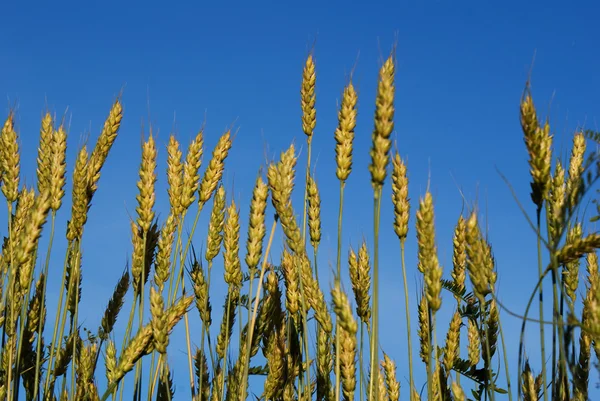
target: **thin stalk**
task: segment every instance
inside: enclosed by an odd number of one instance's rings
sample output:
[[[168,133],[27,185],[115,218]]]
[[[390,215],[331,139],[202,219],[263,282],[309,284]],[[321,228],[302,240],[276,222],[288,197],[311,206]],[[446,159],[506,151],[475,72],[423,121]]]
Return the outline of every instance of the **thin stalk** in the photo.
[[[523,356],[523,349],[525,333],[526,324],[529,319],[528,317],[530,309],[533,304],[536,291],[537,293],[538,288],[542,286],[544,277],[551,270],[548,267],[540,277],[539,277],[535,287],[531,293],[528,300],[522,319],[520,334],[519,344],[518,361],[518,369],[519,369],[517,377],[518,383],[517,387],[518,395],[518,399],[521,395],[522,385],[521,373],[521,369]],[[546,323],[542,321],[538,321],[542,325]]]
[[[428,338],[429,346],[429,352],[427,356],[428,358],[426,365],[427,381],[428,400],[433,400],[433,374],[431,364],[431,359],[432,361],[431,355],[433,351],[432,334],[433,336],[433,319],[431,311],[428,304],[427,309],[427,315],[429,326]],[[425,297],[426,295],[424,294],[421,296]]]
[[[412,344],[411,335],[410,312],[408,289],[406,270],[405,257],[405,240],[401,240],[401,264],[403,277],[403,281],[405,297],[405,313],[406,319],[407,339],[408,351],[409,375],[410,401],[413,401],[413,390],[414,386],[413,375]]]
[[[181,239],[182,235],[183,225],[185,218],[187,214],[187,210],[181,214],[177,229],[177,235],[175,243],[175,249],[172,256],[171,269],[169,276],[169,286],[167,294],[167,307],[171,306],[171,302],[170,298],[173,292],[173,286],[175,278],[174,279],[178,260],[178,255],[181,251],[182,243]],[[196,220],[197,222],[198,215],[197,213]]]
[[[379,300],[378,296],[379,280],[379,235],[380,221],[381,199],[381,188],[376,188],[374,195],[374,252],[373,275],[373,300],[372,333],[370,345],[370,368],[369,401],[379,401],[379,386],[375,383],[378,383],[379,367],[379,361],[377,353],[378,335],[378,324]]]
[[[211,362],[211,366],[213,369],[213,377],[216,372],[216,364],[214,356],[210,339],[210,333],[208,328],[202,321],[202,349],[204,354],[204,337],[206,333],[209,349],[209,354]],[[207,288],[210,289],[211,278],[212,266],[212,260],[208,262],[207,273]],[[201,394],[201,386],[198,394]],[[203,365],[201,365],[201,373],[202,371]],[[202,375],[199,376],[202,377]],[[208,303],[208,298],[207,301]]]
[[[186,339],[186,343],[188,355],[188,363],[190,379],[190,386],[192,400],[194,398],[195,390],[194,377],[191,352],[191,347],[189,327],[188,315],[189,314],[185,313],[184,318],[185,323]],[[185,295],[185,291],[182,287],[182,295]]]
[[[153,379],[151,379],[151,390],[149,394],[148,399],[151,400],[154,394],[155,389],[157,384],[160,368],[162,364],[162,354],[159,353],[158,359]]]
[[[249,356],[251,346],[251,342],[257,317],[258,307],[260,297],[266,269],[268,257],[269,256],[277,224],[277,219],[275,219],[273,223],[267,245],[266,252],[264,256],[256,291],[256,296],[254,302],[254,307],[252,313],[252,317],[250,321],[246,346],[246,351]],[[248,374],[249,362],[244,367],[244,371],[242,384],[248,380]],[[242,400],[246,400],[246,386],[243,384],[242,393]]]
[[[14,262],[13,249],[12,242],[13,244],[13,239],[11,235],[12,231],[12,203],[8,202],[8,211],[9,233],[9,241],[11,241],[10,260],[11,258],[11,270],[15,270]],[[8,367],[7,384],[7,399],[11,400],[12,367],[12,350],[11,348],[8,359],[9,361]],[[16,277],[15,273],[11,272],[9,280],[9,289],[5,293],[2,307],[3,311],[7,305],[7,296],[8,292],[14,288],[14,277]],[[12,301],[8,310],[12,317]],[[3,344],[4,342],[4,330],[3,332]]]
[[[501,319],[498,319],[499,331],[502,345],[503,355],[507,385],[507,389],[508,393],[509,401],[513,400],[512,396],[512,392],[509,366],[507,352],[506,350],[504,334],[501,322]]]
[[[159,366],[155,364],[160,364],[160,353],[159,355],[159,359],[157,362],[156,357],[157,353],[155,349],[152,353],[152,356],[149,373],[150,371],[150,376],[148,380],[148,389],[147,400],[150,401],[152,400],[154,389],[153,383],[155,382],[156,376],[158,373]],[[153,371],[155,371],[154,375]],[[155,368],[156,365],[156,370]]]
[[[75,308],[74,313],[72,317],[70,332],[74,334],[76,329],[78,320],[79,294],[80,287],[77,282],[73,284],[76,285]],[[71,399],[74,399],[76,383],[75,378],[75,369],[76,351],[77,341],[73,341],[72,357],[71,382]],[[80,256],[81,249],[80,248],[80,243],[78,243],[77,250],[77,258],[76,258],[78,277],[76,277],[78,281],[81,275]]]
[[[45,394],[48,390],[50,379],[50,373],[53,369],[54,355],[56,348],[56,344],[61,315],[63,299],[65,291],[61,289],[66,278],[66,273],[68,261],[69,254],[71,251],[73,244],[71,240],[67,247],[64,263],[62,277],[60,283],[61,290],[60,292],[56,315],[55,316],[55,321],[49,358],[47,368],[46,380],[44,388],[44,392]]]
[[[435,312],[432,313],[430,308],[431,328],[431,336],[433,339],[433,347],[431,348],[430,361],[432,356],[435,364],[435,370],[437,370],[439,375],[439,361],[437,355],[437,346],[436,323],[436,317]],[[434,380],[439,381],[439,377],[432,377]],[[431,387],[433,391],[433,384],[432,382]],[[439,386],[439,382],[435,385]],[[433,400],[433,397],[430,399]]]
[[[228,289],[227,302],[227,306],[226,315],[222,318],[226,319],[226,328],[225,332],[226,334],[224,351],[225,355],[223,359],[224,366],[223,371],[224,373],[222,378],[221,387],[223,390],[221,396],[221,401],[224,401],[225,392],[224,390],[225,378],[227,370],[227,363],[228,359],[227,356],[229,345],[229,317],[231,312],[232,292],[232,286],[230,285]]]
[[[183,253],[181,257],[179,269],[175,283],[175,289],[172,294],[173,297],[169,304],[170,305],[175,302],[175,297],[177,292],[178,292],[180,281],[183,282],[183,269],[184,261],[186,257],[190,247],[193,236],[195,232],[200,215],[203,209],[204,203],[198,203],[198,208],[190,234],[188,239]]]
[[[558,274],[558,263],[556,259],[556,240],[553,240],[550,234],[550,230],[547,223],[548,238],[551,244],[551,271],[553,294],[553,330],[552,369],[552,399],[554,399],[556,388],[556,383],[559,378],[556,374],[556,369],[557,365],[556,360],[556,340],[557,332],[556,327],[558,328],[559,352],[559,362],[560,366],[559,373],[562,372],[563,374],[567,372],[565,357],[566,352],[564,344],[564,336],[562,302],[563,292],[561,291],[560,307],[559,304],[558,291],[559,291],[557,278]],[[547,207],[546,209],[546,218],[548,222],[550,219],[550,213]]]
[[[140,306],[138,314],[138,323],[140,330],[143,326],[144,306],[145,281],[146,275],[146,261],[147,241],[148,235],[147,230],[144,230],[143,235],[143,246],[142,269],[140,279],[140,296],[139,300]],[[138,394],[138,401],[141,401],[141,386],[142,364],[142,359],[140,358],[136,363],[135,378],[134,380],[138,389],[137,396]]]
[[[546,369],[545,365],[546,361],[544,325],[540,324],[540,342],[542,363],[541,367],[543,372],[541,372],[544,391],[543,393],[544,401],[548,401]],[[541,239],[539,234],[541,230],[541,209],[539,206],[537,212],[537,230],[538,234],[537,239],[538,265],[538,273],[541,279],[543,273]],[[543,301],[543,286],[540,284],[539,291],[539,311],[540,321],[544,322]]]
[[[336,275],[335,282],[341,289],[341,261],[342,239],[343,208],[344,198],[344,191],[345,185],[344,181],[340,181],[339,198],[338,225],[338,234],[336,262]],[[341,381],[340,372],[340,339],[337,321],[337,315],[336,318],[335,316],[336,322],[335,332],[336,336],[335,351],[336,349],[335,374],[336,379],[335,386],[335,396],[336,401],[340,401],[340,385]]]
[[[307,140],[308,151],[307,158],[306,174],[305,181],[305,185],[303,207],[302,234],[303,243],[306,243],[306,229],[307,221],[306,223],[307,213],[308,191],[308,183],[310,172],[311,159],[312,147],[312,137],[308,137]]]
[[[558,266],[555,254],[553,254],[551,258],[552,259],[551,266],[552,266],[551,273],[553,284],[553,307],[554,311],[553,326],[553,337],[556,337],[556,330],[554,330],[554,326],[556,325],[558,329],[558,340],[559,360],[560,368],[559,372],[566,373],[567,371],[566,360],[565,356],[564,331],[562,317],[558,315],[559,305],[557,275],[557,270]],[[553,389],[555,385],[554,383],[559,378],[555,376],[553,379]],[[554,366],[556,363],[553,364],[553,370]],[[560,384],[564,386],[564,383]]]
[[[495,401],[495,392],[493,388],[490,389],[490,385],[492,385],[493,381],[491,363],[491,352],[489,342],[489,336],[487,335],[481,336],[484,340],[484,344],[486,351],[484,360],[485,364],[486,376],[486,390],[488,391],[489,395],[491,401]],[[483,319],[484,314],[485,316],[485,311],[484,307],[485,303],[485,299],[481,296],[479,300],[482,319],[482,329],[484,324]]]
[[[122,342],[121,351],[122,352],[124,351],[127,344],[130,340],[131,331],[133,324],[135,313],[137,303],[137,299],[138,295],[136,290],[134,290],[134,296],[127,325],[126,328],[126,332]],[[119,398],[121,401],[123,394],[123,390],[124,386],[119,386]],[[117,385],[118,387],[118,383],[115,383],[115,389]]]
[[[310,380],[309,363],[310,357],[309,352],[308,333],[308,329],[306,313],[307,309],[306,310],[306,305],[303,305],[303,311],[301,315],[303,326],[303,332],[304,352],[306,359],[306,365],[305,374],[306,386],[308,386],[308,391],[304,390],[307,396],[307,401],[310,401],[310,391],[311,385]],[[303,289],[301,293],[304,293]],[[304,299],[304,296],[301,297]],[[303,300],[303,304],[305,303]]]
[[[51,228],[47,253],[46,255],[44,267],[44,282],[42,288],[42,294],[41,298],[43,302],[46,298],[46,291],[50,257],[55,231],[56,210],[52,210],[51,215]],[[41,369],[42,345],[40,340],[42,337],[42,332],[43,322],[40,318],[38,325],[37,336],[36,359],[35,383],[34,388],[33,399],[37,399],[39,388],[40,373]]]
[[[313,264],[314,268],[315,278],[317,285],[319,284],[318,271],[317,257],[318,253],[318,246],[314,248],[313,253]]]
[[[16,375],[15,380],[15,397],[18,401],[20,386],[21,366],[20,368],[21,357],[21,353],[26,321],[28,304],[30,298],[31,292],[31,286],[32,280],[30,280],[28,287],[21,306],[20,327],[19,335],[17,341],[17,350],[15,366]],[[33,260],[36,260],[37,256],[37,249],[35,252],[36,254]],[[34,276],[34,272],[32,272],[32,279]],[[32,265],[32,269],[34,268]]]
[[[364,340],[364,324],[361,320],[360,325],[360,336],[359,359],[359,390],[360,398],[359,396],[360,401],[364,401],[363,380],[364,382],[364,362],[363,358]]]

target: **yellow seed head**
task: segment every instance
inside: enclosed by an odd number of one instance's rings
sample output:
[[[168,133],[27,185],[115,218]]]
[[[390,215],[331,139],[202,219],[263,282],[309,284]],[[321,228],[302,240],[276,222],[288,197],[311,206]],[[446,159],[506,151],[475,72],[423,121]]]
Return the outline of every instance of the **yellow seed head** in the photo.
[[[208,233],[207,248],[205,258],[209,263],[218,255],[223,237],[223,232],[225,216],[225,190],[221,185],[217,191],[213,201],[213,206],[211,214],[211,218],[209,224]]]
[[[480,338],[479,331],[475,323],[470,319],[468,321],[468,356],[471,366],[476,366],[480,360],[481,342]]]
[[[38,192],[45,192],[49,187],[50,178],[51,174],[50,169],[52,154],[52,138],[54,129],[52,117],[50,113],[46,113],[42,120],[40,132],[40,140],[38,149],[37,166],[37,172]]]
[[[50,175],[49,176],[48,188],[50,193],[51,208],[56,211],[60,208],[64,194],[64,187],[66,183],[66,151],[67,147],[66,142],[67,136],[63,125],[61,125],[53,135],[51,139]]]
[[[164,355],[166,352],[169,341],[167,333],[166,318],[164,311],[164,301],[161,293],[157,291],[154,287],[150,287],[150,309],[152,317],[151,322],[152,332],[155,350]]]
[[[435,244],[434,212],[433,205],[433,199],[429,191],[420,202],[420,207],[417,213],[417,230],[418,246],[419,250],[418,255],[418,268],[424,275],[426,294],[429,306],[433,312],[437,311],[441,306],[441,285],[442,269],[438,261],[437,252]]]
[[[453,240],[453,269],[451,273],[454,283],[460,290],[465,290],[466,268],[466,261],[467,257],[466,248],[466,224],[462,215],[461,215],[455,228]],[[460,297],[456,297],[457,301],[460,302]]]
[[[321,218],[320,214],[321,210],[321,200],[317,185],[313,177],[309,174],[307,183],[308,205],[308,218],[309,232],[312,246],[317,249],[321,239]]]
[[[390,401],[398,401],[400,393],[400,384],[397,380],[396,375],[396,364],[388,355],[384,353],[384,358],[381,364],[385,374],[385,382],[388,396]]]
[[[120,126],[123,114],[122,106],[118,98],[114,103],[104,124],[102,131],[90,156],[88,174],[89,188],[91,193],[90,196],[97,190],[97,183],[100,177],[100,171],[104,164],[117,136]]]
[[[554,176],[552,177],[551,186],[549,190],[549,227],[550,237],[553,242],[558,241],[564,225],[566,210],[565,206],[566,198],[565,172],[560,161],[557,161]]]
[[[376,99],[375,124],[374,130],[372,135],[371,162],[369,169],[371,173],[371,179],[374,190],[379,190],[383,186],[387,173],[387,168],[389,161],[389,153],[391,146],[390,136],[394,126],[393,120],[394,116],[394,97],[395,93],[394,80],[395,68],[393,58],[390,56],[382,66],[379,73],[379,80]]]
[[[188,209],[195,199],[194,194],[198,188],[200,176],[199,175],[199,170],[201,165],[203,152],[203,132],[201,129],[189,146],[185,162],[183,168],[183,172],[182,195],[180,203],[180,210],[184,211]]]
[[[426,365],[430,365],[431,343],[431,327],[429,323],[429,311],[427,299],[424,293],[420,298],[418,313],[418,319],[419,325],[418,332],[420,343],[420,355],[421,359]]]
[[[87,214],[89,201],[88,182],[88,155],[86,147],[84,145],[80,150],[75,165],[75,169],[73,174],[72,207],[71,219],[68,224],[67,238],[70,242],[77,238],[81,238],[83,231],[83,227],[87,220]]]
[[[394,206],[394,229],[401,242],[405,241],[408,231],[409,214],[410,208],[408,193],[408,180],[406,172],[406,166],[397,152],[393,160],[392,185],[392,199]]]
[[[357,323],[354,318],[352,312],[348,298],[346,294],[338,286],[331,291],[333,305],[333,309],[336,314],[338,318],[338,322],[343,329],[352,335],[356,334],[358,327]]]
[[[453,316],[448,333],[447,331],[446,343],[444,351],[444,364],[447,371],[450,371],[453,367],[459,356],[460,338],[460,328],[462,324],[460,312],[456,311]]]
[[[582,195],[582,190],[581,186],[582,182],[583,166],[584,155],[586,150],[586,144],[585,135],[580,132],[575,135],[573,139],[573,147],[572,149],[569,167],[569,175],[566,186],[566,191],[569,202],[569,208],[572,210],[576,205]]]
[[[245,260],[249,270],[253,271],[257,267],[262,255],[263,243],[264,237],[266,233],[265,220],[265,214],[267,203],[268,191],[268,187],[261,177],[258,177],[254,188],[250,211],[247,246],[247,252]]]
[[[312,54],[310,54],[307,59],[304,67],[301,91],[302,124],[304,133],[307,135],[309,141],[311,140],[316,124],[315,96],[316,76],[314,60]]]
[[[199,191],[199,203],[203,204],[207,202],[211,197],[223,175],[225,160],[232,145],[230,131],[228,131],[221,136],[213,152],[211,160],[206,170],[201,183]]]
[[[171,260],[172,250],[175,237],[175,233],[177,226],[177,219],[174,214],[170,213],[161,231],[159,240],[158,241],[158,250],[156,255],[155,270],[155,274],[154,279],[159,289],[161,291],[163,286],[170,274]]]
[[[531,185],[532,189],[531,197],[535,205],[540,209],[544,199],[547,195],[547,191],[549,183],[551,162],[551,153],[552,137],[550,134],[550,127],[547,122],[541,127],[538,121],[537,116],[531,95],[527,94],[521,105],[521,124],[525,139],[525,143],[529,154],[529,162],[533,181]]]
[[[167,148],[168,157],[167,162],[167,173],[168,191],[170,206],[176,216],[179,216],[183,211],[182,205],[181,203],[183,191],[183,172],[182,153],[180,149],[179,142],[175,139],[174,135],[171,134]]]
[[[347,180],[352,168],[352,155],[357,113],[356,104],[357,106],[357,94],[351,81],[344,90],[341,105],[338,114],[338,126],[335,131],[336,149],[336,175],[339,180],[343,182]]]
[[[225,281],[228,284],[236,288],[241,288],[242,278],[241,265],[239,255],[239,243],[240,235],[239,214],[235,202],[232,200],[227,212],[227,218],[224,229],[224,259]]]
[[[138,214],[137,222],[144,232],[148,232],[154,217],[153,207],[155,202],[155,190],[154,186],[156,181],[156,175],[155,173],[157,152],[153,136],[150,134],[149,138],[144,144],[142,150],[142,160],[139,171],[140,178],[137,184],[139,192],[136,197],[138,204],[136,210]]]
[[[368,250],[364,240],[357,256],[351,248],[349,254],[349,273],[357,305],[356,310],[357,314],[361,321],[369,326],[371,313],[370,306],[370,288],[371,284],[370,271],[370,266]]]
[[[0,164],[2,175],[2,191],[9,203],[16,201],[18,197],[19,186],[20,160],[18,138],[16,131],[14,129],[14,116],[11,111],[0,133]]]
[[[340,373],[344,398],[345,401],[350,401],[354,400],[354,394],[356,386],[356,348],[357,342],[355,334],[350,333],[342,329],[340,332]]]

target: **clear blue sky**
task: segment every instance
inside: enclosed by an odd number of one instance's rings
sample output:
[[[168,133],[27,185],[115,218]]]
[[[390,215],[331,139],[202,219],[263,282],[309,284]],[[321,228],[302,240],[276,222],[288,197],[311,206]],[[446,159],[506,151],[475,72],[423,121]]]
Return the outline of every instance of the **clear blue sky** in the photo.
[[[324,231],[320,265],[323,278],[335,264],[337,196],[333,140],[339,96],[352,68],[359,93],[359,116],[355,146],[355,168],[348,182],[343,244],[357,246],[364,235],[371,242],[371,191],[368,169],[377,69],[397,39],[396,140],[409,169],[412,216],[431,176],[430,187],[435,199],[439,254],[447,277],[451,266],[451,234],[463,206],[459,188],[485,212],[497,263],[499,292],[506,305],[521,313],[536,276],[535,238],[497,170],[506,175],[531,214],[527,157],[518,118],[519,100],[534,58],[532,80],[534,99],[541,115],[550,117],[557,150],[566,157],[571,135],[578,126],[597,128],[600,86],[597,24],[600,8],[592,2],[461,2],[439,1],[403,2],[221,2],[126,3],[108,2],[7,3],[3,7],[3,20],[0,26],[0,92],[5,98],[3,116],[11,105],[18,104],[17,122],[23,149],[23,171],[28,183],[33,184],[40,116],[47,106],[60,117],[66,110],[69,121],[69,168],[85,135],[93,145],[115,96],[123,90],[124,117],[120,135],[105,166],[86,229],[84,244],[84,281],[81,321],[91,328],[97,327],[103,309],[130,253],[128,216],[134,214],[141,127],[151,122],[158,131],[159,157],[158,210],[163,218],[168,211],[165,187],[166,143],[172,130],[186,146],[202,124],[206,121],[206,160],[222,131],[233,124],[238,131],[223,180],[241,208],[244,229],[254,180],[266,156],[273,158],[293,141],[305,152],[300,120],[299,91],[303,63],[313,44],[317,67],[317,123],[313,150],[317,163],[317,179],[322,191]],[[386,186],[382,234],[382,300],[383,304],[382,347],[398,361],[404,399],[408,394],[403,307],[398,244],[391,227],[390,186]],[[178,394],[187,395],[184,342],[175,344],[171,356],[177,375]],[[407,258],[412,289],[418,281],[414,222],[412,218]],[[510,356],[516,355],[518,320],[503,314]],[[68,202],[61,211],[58,233],[62,236],[70,211]],[[534,368],[540,370],[535,334],[529,342]],[[55,248],[56,275],[60,275],[61,244]],[[204,244],[205,224],[195,237],[198,249]],[[222,296],[212,300],[218,318]],[[453,313],[449,297],[443,314]],[[592,389],[598,372],[591,370]],[[447,327],[440,326],[439,340]]]

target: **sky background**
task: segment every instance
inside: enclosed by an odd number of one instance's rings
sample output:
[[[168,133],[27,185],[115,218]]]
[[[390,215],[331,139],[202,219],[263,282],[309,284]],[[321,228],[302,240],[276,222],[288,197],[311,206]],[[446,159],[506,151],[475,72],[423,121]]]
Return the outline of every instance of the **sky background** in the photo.
[[[519,124],[519,101],[530,70],[534,99],[541,117],[549,117],[555,138],[555,151],[564,158],[569,154],[572,134],[579,127],[597,129],[600,106],[600,91],[597,23],[600,7],[592,2],[469,2],[431,1],[409,2],[186,2],[9,2],[3,6],[3,21],[0,25],[0,94],[5,97],[1,118],[16,104],[24,178],[29,185],[35,184],[35,160],[41,115],[47,109],[69,120],[68,165],[71,172],[77,151],[86,138],[92,147],[115,97],[123,90],[124,117],[119,135],[103,171],[84,234],[83,285],[80,320],[84,326],[95,329],[131,253],[129,217],[134,215],[141,135],[152,123],[159,148],[157,212],[163,222],[168,210],[165,169],[167,136],[174,132],[185,150],[198,129],[205,123],[205,165],[220,135],[230,126],[237,132],[222,181],[240,208],[243,242],[253,183],[259,170],[293,142],[300,152],[299,171],[305,169],[306,139],[301,129],[299,93],[303,63],[313,47],[317,73],[317,124],[312,147],[322,199],[323,237],[319,259],[320,277],[330,278],[335,261],[338,184],[335,175],[334,132],[341,93],[352,71],[359,97],[353,171],[347,184],[343,235],[344,259],[350,245],[357,249],[364,237],[372,249],[372,193],[368,168],[378,67],[397,43],[395,141],[408,166],[412,207],[407,256],[412,311],[421,281],[416,265],[414,213],[429,184],[435,203],[438,252],[447,279],[451,270],[452,230],[463,208],[462,190],[468,202],[478,202],[496,258],[499,296],[508,308],[520,314],[537,278],[535,238],[501,174],[505,175],[531,217],[535,210],[530,201],[527,154]],[[408,398],[405,325],[399,244],[392,227],[389,181],[384,190],[381,237],[382,305],[381,346],[398,362],[403,398]],[[70,214],[70,182],[64,205],[59,214],[49,289],[49,326],[53,322],[67,219]],[[187,397],[185,343],[180,335],[171,345],[170,360],[176,375],[177,395]],[[502,312],[514,384],[520,321]],[[527,348],[535,371],[540,371],[537,327],[532,325]],[[455,304],[448,297],[439,320],[438,338],[441,343]],[[223,284],[214,286],[213,301],[215,328],[220,322]],[[208,212],[204,211],[194,242],[197,249],[204,247]],[[199,320],[193,310],[190,325],[199,340]],[[418,362],[417,385],[424,385],[424,370]],[[592,399],[599,374],[592,368],[591,379]],[[283,241],[278,233],[273,255],[280,253]],[[295,192],[296,210],[301,212],[301,189]],[[303,171],[297,178],[297,188],[303,188]],[[121,324],[130,308],[126,303]]]

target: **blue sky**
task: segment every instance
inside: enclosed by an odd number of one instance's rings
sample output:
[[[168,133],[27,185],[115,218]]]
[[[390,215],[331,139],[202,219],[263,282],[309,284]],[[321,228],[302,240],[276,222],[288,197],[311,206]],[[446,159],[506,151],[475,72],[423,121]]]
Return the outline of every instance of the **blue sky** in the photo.
[[[40,117],[46,106],[60,117],[66,111],[69,123],[69,168],[84,137],[93,145],[115,96],[123,89],[124,118],[120,134],[102,174],[84,237],[84,281],[81,322],[94,329],[130,252],[128,216],[134,214],[142,127],[151,123],[158,132],[159,171],[157,211],[164,217],[168,211],[165,185],[166,143],[172,131],[185,146],[205,122],[205,163],[221,132],[233,125],[237,133],[223,182],[240,207],[244,230],[252,188],[258,169],[294,141],[301,153],[299,168],[304,169],[305,140],[300,121],[299,90],[303,63],[313,45],[317,68],[317,125],[313,145],[323,205],[324,234],[320,254],[320,277],[327,277],[335,263],[338,184],[335,176],[334,133],[339,97],[351,71],[360,98],[353,174],[348,181],[343,243],[345,256],[349,244],[357,248],[364,236],[372,247],[372,196],[368,166],[377,72],[382,60],[397,42],[395,139],[409,169],[412,216],[429,183],[435,202],[439,255],[448,277],[451,266],[451,233],[462,208],[461,189],[470,203],[477,200],[486,219],[497,262],[499,294],[507,306],[520,313],[536,277],[535,238],[498,171],[506,176],[531,215],[527,156],[518,119],[519,100],[530,69],[535,102],[541,115],[549,117],[555,136],[556,151],[567,156],[573,131],[580,126],[596,129],[600,109],[596,23],[600,8],[592,2],[460,2],[438,1],[404,2],[238,2],[106,3],[63,2],[31,4],[14,2],[4,5],[0,34],[0,92],[5,98],[3,116],[11,105],[18,105],[17,124],[22,144],[24,177],[33,185]],[[382,298],[384,319],[381,336],[382,347],[398,361],[403,397],[408,395],[403,306],[398,243],[391,226],[390,186],[386,184],[382,234]],[[184,341],[173,345],[172,362],[176,369],[178,394],[187,394]],[[412,291],[418,282],[413,218],[406,253]],[[509,354],[516,355],[520,322],[503,313]],[[529,344],[535,370],[540,368],[534,327]],[[440,342],[453,306],[449,297],[440,322]],[[63,234],[70,211],[68,202],[59,214],[58,234]],[[204,243],[207,212],[194,241],[199,249]],[[62,244],[53,253],[59,276]],[[213,302],[216,315],[222,298],[218,288]],[[297,209],[301,210],[301,191],[296,191]],[[598,376],[591,370],[592,389]],[[274,251],[281,251],[280,236]],[[414,311],[416,294],[410,294]],[[303,172],[296,181],[301,189]]]

